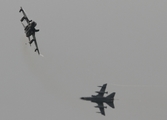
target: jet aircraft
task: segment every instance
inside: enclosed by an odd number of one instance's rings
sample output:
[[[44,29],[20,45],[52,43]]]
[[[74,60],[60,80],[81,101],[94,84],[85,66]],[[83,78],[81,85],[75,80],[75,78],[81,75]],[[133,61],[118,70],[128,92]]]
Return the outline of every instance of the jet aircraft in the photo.
[[[102,113],[100,114],[105,115],[105,110],[103,109],[108,107],[106,106],[104,106],[103,103],[105,103],[109,105],[110,107],[115,108],[114,104],[114,100],[115,92],[112,93],[106,97],[104,97],[105,92],[107,94],[109,92],[106,92],[105,91],[107,84],[102,85],[104,86],[97,86],[102,88],[101,89],[100,91],[97,91],[95,92],[99,94],[96,95],[92,95],[91,97],[81,97],[82,100],[85,100],[97,103],[99,105],[95,106],[95,108],[99,108],[100,110],[101,111],[96,113]]]
[[[32,43],[33,42],[34,42],[36,47],[35,52],[38,52],[39,56],[40,54],[39,49],[37,43],[35,35],[36,34],[34,33],[39,31],[39,29],[35,29],[35,28],[37,24],[35,21],[29,20],[27,16],[22,8],[21,6],[19,12],[22,12],[23,14],[23,16],[20,21],[21,21],[22,25],[23,25],[26,36],[27,38],[28,36],[30,46]],[[26,27],[23,23],[24,19],[27,23],[27,25]],[[32,36],[32,40],[31,41],[30,36]]]

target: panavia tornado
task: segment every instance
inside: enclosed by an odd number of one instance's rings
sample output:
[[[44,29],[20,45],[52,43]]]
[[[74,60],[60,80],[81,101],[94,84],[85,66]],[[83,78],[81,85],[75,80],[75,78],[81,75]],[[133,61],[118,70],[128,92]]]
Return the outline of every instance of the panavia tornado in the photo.
[[[104,106],[103,103],[105,103],[109,105],[110,107],[115,108],[114,104],[114,100],[115,92],[114,92],[109,95],[105,97],[104,96],[105,92],[107,94],[109,92],[106,92],[105,91],[107,84],[102,85],[104,86],[97,86],[102,88],[101,89],[100,91],[96,91],[96,93],[99,93],[97,95],[93,95],[90,97],[81,97],[82,100],[85,100],[93,102],[98,104],[99,105],[95,106],[95,108],[99,108],[100,110],[101,111],[96,113],[102,113],[100,114],[105,115],[105,110],[103,109],[108,107],[106,106]]]
[[[26,36],[27,38],[28,36],[30,46],[32,43],[33,42],[34,42],[36,47],[35,52],[38,52],[39,56],[40,54],[39,49],[37,43],[35,35],[36,34],[34,33],[39,31],[39,29],[35,29],[35,28],[37,24],[35,21],[29,20],[27,16],[22,8],[21,6],[19,12],[22,12],[23,14],[23,16],[20,21],[21,21],[22,25],[23,25]],[[27,26],[25,26],[22,22],[25,20],[27,22]],[[31,41],[30,36],[32,36],[32,40]]]

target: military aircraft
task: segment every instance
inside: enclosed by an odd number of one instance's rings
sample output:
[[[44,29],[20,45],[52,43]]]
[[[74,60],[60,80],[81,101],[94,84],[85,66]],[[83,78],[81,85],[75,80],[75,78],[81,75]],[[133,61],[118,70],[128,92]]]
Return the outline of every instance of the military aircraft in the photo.
[[[23,14],[23,16],[20,21],[21,21],[22,25],[23,25],[26,36],[27,38],[28,36],[30,46],[32,43],[33,42],[34,42],[36,47],[35,52],[38,52],[39,56],[40,54],[39,49],[37,43],[35,35],[36,34],[34,33],[39,31],[39,29],[35,29],[35,28],[37,24],[35,21],[29,20],[27,16],[22,8],[21,6],[19,12],[22,12]],[[25,20],[27,22],[27,26],[25,26],[22,22]],[[31,41],[30,36],[32,36],[32,40]]]
[[[107,94],[109,92],[106,92],[105,91],[107,84],[102,85],[104,86],[97,86],[102,88],[101,89],[100,91],[96,91],[96,93],[99,93],[97,95],[93,95],[90,97],[81,97],[82,100],[85,100],[97,103],[99,105],[95,106],[95,108],[99,108],[100,110],[101,111],[96,113],[102,113],[100,114],[105,115],[105,110],[103,109],[108,107],[106,106],[104,106],[103,103],[104,102],[110,106],[110,107],[115,108],[114,103],[113,104],[114,100],[115,92],[112,93],[106,97],[104,97],[105,92]]]

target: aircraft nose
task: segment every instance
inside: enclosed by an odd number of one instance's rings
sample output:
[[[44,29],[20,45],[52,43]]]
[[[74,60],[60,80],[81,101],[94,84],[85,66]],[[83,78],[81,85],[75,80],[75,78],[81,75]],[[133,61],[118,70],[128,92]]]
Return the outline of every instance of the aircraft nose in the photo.
[[[84,100],[86,98],[82,97],[80,99]]]

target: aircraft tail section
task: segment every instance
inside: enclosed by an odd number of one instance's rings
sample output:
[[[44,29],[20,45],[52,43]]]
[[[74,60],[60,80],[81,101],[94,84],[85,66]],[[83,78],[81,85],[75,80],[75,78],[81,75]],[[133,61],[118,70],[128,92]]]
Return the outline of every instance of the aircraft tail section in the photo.
[[[115,108],[114,104],[114,100],[115,92],[112,93],[106,97],[111,99],[111,101],[110,102],[106,102],[106,105],[107,103],[110,107]]]
[[[107,103],[110,107],[115,108],[114,103],[114,101],[110,101],[112,102],[106,102],[106,105]]]
[[[111,92],[111,94],[107,96],[107,98],[111,98],[114,99],[115,93],[114,91],[112,94]]]

